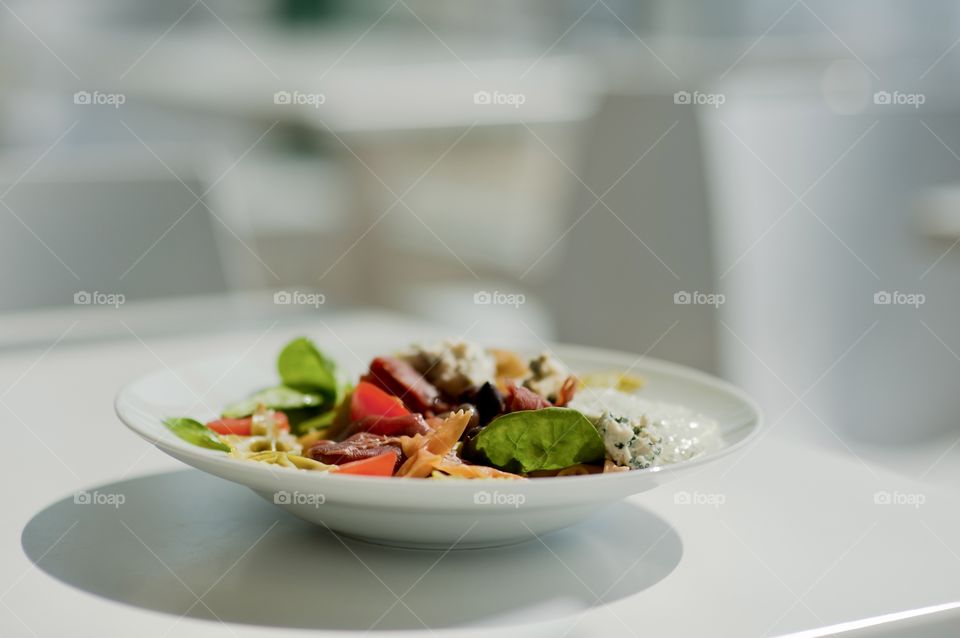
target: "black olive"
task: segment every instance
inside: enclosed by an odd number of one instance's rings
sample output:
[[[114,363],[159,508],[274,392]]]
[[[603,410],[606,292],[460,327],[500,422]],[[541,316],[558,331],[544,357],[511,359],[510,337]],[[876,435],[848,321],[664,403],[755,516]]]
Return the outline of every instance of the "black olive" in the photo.
[[[505,411],[505,403],[502,395],[496,387],[487,381],[476,393],[475,403],[479,412],[479,423],[482,427],[487,424]]]
[[[478,426],[466,431],[461,438],[463,444],[460,450],[460,454],[461,458],[467,461],[481,464],[485,463],[484,455],[476,449],[476,438],[483,428]]]

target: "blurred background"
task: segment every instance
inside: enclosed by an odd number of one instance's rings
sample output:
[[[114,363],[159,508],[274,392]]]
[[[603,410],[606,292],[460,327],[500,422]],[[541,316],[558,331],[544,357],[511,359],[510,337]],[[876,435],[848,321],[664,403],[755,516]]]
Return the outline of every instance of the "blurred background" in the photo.
[[[424,0],[168,0],[0,0],[0,348],[49,343],[63,335],[47,317],[77,315],[70,339],[195,330],[223,330],[276,316],[306,318],[370,307],[432,322],[455,335],[500,342],[565,341],[627,350],[699,367],[743,385],[759,398],[774,426],[788,413],[802,413],[813,435],[867,455],[871,447],[956,436],[960,358],[960,93],[960,5],[945,1],[821,0],[428,2]]]

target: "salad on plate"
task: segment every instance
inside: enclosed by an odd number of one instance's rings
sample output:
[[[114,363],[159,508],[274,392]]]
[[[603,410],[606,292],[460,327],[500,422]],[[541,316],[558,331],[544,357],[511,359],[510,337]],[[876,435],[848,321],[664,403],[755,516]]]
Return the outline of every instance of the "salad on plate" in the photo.
[[[278,384],[258,391],[224,408],[218,419],[204,423],[188,417],[169,417],[163,422],[170,431],[186,441],[242,461],[265,463],[291,470],[388,477],[435,479],[523,479],[640,470],[691,459],[722,446],[716,421],[682,406],[642,398],[643,380],[624,372],[576,375],[548,352],[528,360],[507,349],[490,349],[460,339],[416,345],[401,353],[375,357],[359,380],[347,380],[335,362],[304,336],[287,343],[277,358]]]

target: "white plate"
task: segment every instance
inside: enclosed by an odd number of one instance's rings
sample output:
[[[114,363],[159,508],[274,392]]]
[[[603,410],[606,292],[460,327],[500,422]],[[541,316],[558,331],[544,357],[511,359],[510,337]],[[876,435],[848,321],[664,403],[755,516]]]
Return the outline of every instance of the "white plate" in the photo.
[[[201,361],[175,369],[164,369],[135,380],[120,390],[115,405],[119,418],[135,432],[175,458],[204,471],[248,487],[267,500],[300,517],[340,533],[381,544],[428,548],[465,548],[494,546],[523,541],[580,521],[598,509],[629,495],[649,490],[670,476],[719,459],[745,443],[760,428],[760,410],[742,391],[714,377],[686,367],[624,353],[573,346],[555,346],[551,352],[577,373],[630,370],[647,381],[640,395],[650,399],[682,404],[717,420],[723,440],[722,448],[681,464],[618,473],[511,481],[469,480],[425,480],[348,476],[311,472],[228,458],[221,452],[196,447],[176,437],[161,424],[167,416],[191,416],[202,421],[215,417],[215,409],[277,381],[273,360],[237,364],[237,355]],[[383,353],[391,348],[375,350],[357,345],[361,358]],[[352,376],[362,373],[360,366],[340,361]]]

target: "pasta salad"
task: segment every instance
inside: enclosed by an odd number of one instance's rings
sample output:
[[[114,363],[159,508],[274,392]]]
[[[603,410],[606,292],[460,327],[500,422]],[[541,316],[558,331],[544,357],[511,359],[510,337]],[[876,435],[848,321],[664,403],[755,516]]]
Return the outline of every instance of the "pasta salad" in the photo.
[[[547,352],[528,360],[511,350],[486,348],[460,339],[416,345],[398,354],[375,357],[359,380],[347,381],[337,364],[306,337],[288,342],[277,358],[279,384],[260,390],[224,408],[219,417],[206,423],[187,417],[169,417],[163,422],[171,432],[192,444],[218,451],[234,459],[270,464],[291,470],[388,477],[444,479],[522,479],[638,470],[690,459],[717,447],[720,441],[714,420],[678,405],[650,401],[640,396],[643,380],[627,373],[574,375],[556,358]]]

